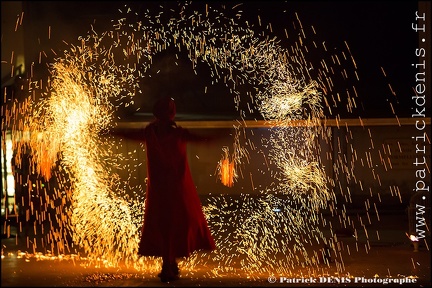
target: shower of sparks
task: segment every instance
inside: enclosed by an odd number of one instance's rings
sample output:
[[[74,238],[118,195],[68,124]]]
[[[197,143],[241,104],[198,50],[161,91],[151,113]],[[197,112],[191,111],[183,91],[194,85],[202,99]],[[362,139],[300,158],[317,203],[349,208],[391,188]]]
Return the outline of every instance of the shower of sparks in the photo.
[[[239,127],[235,127],[235,134],[234,139],[233,150],[232,155],[230,155],[229,148],[224,146],[222,158],[219,162],[217,166],[217,170],[220,180],[222,184],[228,187],[232,187],[237,179],[239,175],[238,171],[244,159],[249,159],[248,151],[241,145],[240,140],[240,132]]]
[[[131,173],[137,168],[129,164],[135,161],[133,153],[127,156],[117,152],[122,143],[103,134],[106,130],[114,127],[113,113],[118,107],[130,105],[140,90],[139,79],[146,77],[152,62],[152,56],[172,46],[187,52],[193,66],[200,62],[209,64],[214,82],[224,81],[232,93],[234,101],[242,119],[255,108],[273,126],[271,138],[262,140],[272,169],[273,185],[261,191],[257,198],[243,193],[239,200],[221,196],[210,198],[204,209],[219,249],[211,253],[196,253],[179,264],[190,271],[199,264],[215,263],[209,277],[229,273],[295,273],[299,267],[314,275],[321,275],[322,244],[329,246],[339,270],[343,270],[344,265],[339,249],[340,244],[332,230],[337,223],[326,222],[321,213],[323,209],[329,209],[341,227],[352,227],[354,222],[346,213],[335,208],[334,189],[340,189],[347,202],[351,202],[349,189],[337,185],[357,180],[353,174],[354,161],[345,158],[341,146],[350,146],[350,137],[334,139],[327,128],[321,126],[324,110],[342,106],[341,95],[332,94],[335,74],[343,61],[352,59],[351,65],[357,66],[349,51],[332,57],[333,63],[323,58],[319,67],[314,67],[306,60],[305,31],[302,26],[299,40],[285,49],[277,38],[256,36],[254,28],[240,23],[207,5],[205,15],[189,10],[186,3],[177,11],[172,10],[165,23],[161,13],[145,14],[142,21],[127,21],[133,12],[128,8],[120,20],[114,21],[113,30],[101,33],[92,30],[87,37],[80,37],[81,45],[73,46],[49,66],[51,76],[43,94],[37,81],[30,81],[28,98],[22,106],[10,108],[8,119],[16,135],[15,144],[22,151],[29,145],[35,170],[47,181],[54,179],[59,182],[59,189],[50,193],[41,189],[38,193],[47,209],[56,211],[54,220],[48,212],[37,218],[52,221],[44,245],[59,246],[58,253],[72,252],[75,246],[83,249],[89,259],[111,266],[117,266],[121,260],[140,269],[156,270],[159,264],[157,259],[137,259],[137,250],[144,205],[142,187],[134,187],[133,197],[127,194],[128,180],[122,179],[117,172],[124,171]],[[237,126],[232,155],[225,147],[218,169],[223,184],[232,187],[236,179],[240,165],[249,154],[239,141],[241,126]],[[322,167],[319,140],[327,143],[337,153],[326,157],[334,157],[334,167]],[[355,90],[352,97],[348,91],[346,109],[351,112],[356,106]],[[239,86],[253,87],[254,92],[247,95],[240,93]],[[27,116],[24,122],[13,123],[18,111]],[[358,159],[373,169],[372,156],[367,154],[365,159]],[[331,230],[331,236],[323,234],[318,227],[325,227]],[[248,111],[241,110],[240,105],[249,98]],[[28,195],[36,183],[22,180],[28,185]],[[307,123],[300,128],[293,124],[297,119]],[[39,102],[33,100],[34,93],[42,93]],[[330,169],[336,181],[326,175]],[[344,68],[341,73],[345,78],[349,75]],[[236,11],[236,18],[241,19],[241,13]],[[314,42],[314,47],[322,47]]]
[[[70,200],[69,223],[74,243],[84,249],[90,259],[97,259],[115,266],[120,259],[129,259],[135,255],[138,243],[138,236],[135,215],[143,209],[141,204],[128,201],[120,185],[122,181],[112,168],[119,165],[115,163],[122,157],[113,152],[112,144],[103,141],[99,134],[112,125],[112,115],[114,108],[109,100],[113,97],[119,97],[130,79],[121,76],[122,71],[108,61],[96,69],[91,66],[93,60],[97,60],[96,51],[84,46],[56,61],[50,68],[51,73],[50,86],[46,96],[41,99],[34,108],[25,126],[24,133],[30,135],[29,142],[37,169],[48,181],[51,176],[51,171],[58,162],[69,174],[73,192]]]
[[[312,217],[305,217],[306,214],[313,216],[314,212],[303,208],[287,198],[277,197],[269,193],[263,193],[256,199],[244,194],[238,199],[227,197],[214,197],[210,203],[205,207],[205,211],[213,225],[213,233],[216,237],[216,241],[220,251],[216,252],[209,258],[220,263],[241,263],[242,270],[247,271],[249,276],[265,273],[270,274],[276,272],[292,275],[298,271],[298,267],[313,267],[319,264],[319,255],[311,248],[318,243],[317,240],[323,236],[318,229],[310,229],[310,225],[315,225],[316,219]],[[217,273],[227,272],[231,265],[221,265],[212,272]],[[228,260],[226,255],[232,255]],[[221,204],[224,209],[220,210]]]

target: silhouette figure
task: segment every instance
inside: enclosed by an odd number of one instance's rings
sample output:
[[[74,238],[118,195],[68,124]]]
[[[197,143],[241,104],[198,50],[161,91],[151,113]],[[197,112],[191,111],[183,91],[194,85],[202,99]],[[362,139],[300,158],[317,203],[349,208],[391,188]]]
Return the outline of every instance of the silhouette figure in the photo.
[[[163,97],[157,101],[153,108],[154,120],[138,133],[134,138],[145,141],[147,157],[147,188],[145,204],[144,220],[138,254],[142,256],[151,256],[162,257],[162,269],[158,276],[160,277],[162,282],[169,282],[179,278],[179,271],[176,258],[187,257],[193,252],[199,250],[212,250],[216,249],[215,243],[208,227],[190,170],[187,155],[187,141],[202,141],[206,138],[193,134],[187,129],[177,126],[174,120],[176,112],[176,106],[174,100],[168,97]]]

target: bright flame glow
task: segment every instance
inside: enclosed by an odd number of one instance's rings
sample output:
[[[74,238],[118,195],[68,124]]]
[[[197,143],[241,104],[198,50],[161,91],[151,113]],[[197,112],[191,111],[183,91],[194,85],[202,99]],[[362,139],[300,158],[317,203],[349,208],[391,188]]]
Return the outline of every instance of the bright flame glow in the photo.
[[[227,149],[224,149],[225,153],[219,163],[220,171],[220,179],[223,185],[227,186],[228,187],[232,187],[234,183],[234,179],[238,176],[235,170],[235,164],[229,157],[229,153]]]

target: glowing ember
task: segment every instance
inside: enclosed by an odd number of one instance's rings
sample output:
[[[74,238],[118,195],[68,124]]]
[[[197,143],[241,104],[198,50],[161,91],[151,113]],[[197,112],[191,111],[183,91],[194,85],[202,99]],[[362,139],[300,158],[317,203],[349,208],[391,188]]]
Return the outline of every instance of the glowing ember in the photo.
[[[222,159],[220,160],[219,165],[219,173],[222,184],[228,187],[232,187],[234,183],[234,179],[238,176],[235,170],[235,164],[229,157],[229,153],[227,149],[225,149],[225,153]]]
[[[410,240],[410,241],[414,242],[418,242],[419,240],[417,236],[413,235],[408,235],[406,232],[406,234]]]

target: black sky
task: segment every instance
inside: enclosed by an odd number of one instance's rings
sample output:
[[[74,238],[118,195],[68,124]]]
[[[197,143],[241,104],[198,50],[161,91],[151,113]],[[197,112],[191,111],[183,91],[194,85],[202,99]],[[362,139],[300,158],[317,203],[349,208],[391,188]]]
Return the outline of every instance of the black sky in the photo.
[[[411,64],[417,63],[418,59],[415,54],[415,50],[418,46],[418,34],[412,30],[411,25],[415,18],[415,13],[418,9],[418,3],[414,1],[269,1],[264,5],[255,1],[252,10],[256,9],[260,13],[262,21],[272,22],[273,27],[285,27],[290,26],[296,12],[305,30],[312,25],[317,33],[314,37],[317,42],[324,41],[329,49],[341,50],[345,47],[344,42],[348,43],[351,52],[356,62],[360,81],[354,84],[358,93],[362,106],[350,116],[342,108],[339,112],[347,117],[356,117],[357,115],[365,117],[390,117],[394,116],[389,104],[391,102],[398,117],[410,117],[412,104],[411,98],[413,91],[415,72]],[[319,61],[324,55],[318,53],[312,61]],[[341,89],[345,89],[348,83],[340,83]],[[390,90],[389,84],[395,94]]]
[[[343,105],[333,108],[333,116],[339,113],[343,117],[395,117],[389,103],[392,104],[398,117],[410,117],[411,111],[415,71],[411,64],[418,61],[414,51],[418,46],[418,35],[411,28],[419,4],[415,1],[228,1],[208,1],[210,7],[225,7],[228,14],[234,8],[243,12],[238,22],[247,21],[256,28],[257,32],[264,31],[268,32],[267,24],[271,23],[274,34],[282,39],[281,45],[291,46],[296,38],[293,34],[286,38],[285,29],[292,33],[293,24],[297,23],[296,16],[300,19],[304,29],[316,43],[324,42],[330,52],[344,49],[347,42],[352,55],[355,60],[360,81],[353,83],[349,81],[334,80],[342,95],[354,85],[358,95],[358,110],[348,113]],[[26,3],[31,19],[43,18],[48,23],[64,22],[76,32],[66,29],[57,32],[62,37],[69,37],[68,42],[77,37],[74,33],[81,33],[89,30],[89,23],[99,24],[99,28],[115,18],[119,8],[127,4],[138,12],[137,21],[141,12],[148,10],[160,10],[162,6],[166,11],[179,5],[176,1],[115,1],[111,2],[89,1],[39,2]],[[229,114],[236,113],[233,104],[232,96],[223,88],[216,85],[207,91],[207,95],[203,97],[205,87],[210,87],[206,68],[202,66],[202,74],[195,75],[190,65],[184,62],[184,66],[161,69],[162,73],[154,76],[143,88],[148,93],[158,94],[166,90],[170,93],[177,93],[180,112],[203,114]],[[169,66],[169,50],[155,58],[154,70]],[[330,56],[310,48],[309,61],[319,64],[322,59],[328,60]],[[190,6],[203,14],[206,6],[204,1],[192,1]],[[148,110],[149,105],[137,102],[136,106],[141,106],[141,111]],[[57,26],[53,25],[53,35]],[[389,84],[395,93],[390,92]],[[316,34],[311,33],[314,26]],[[261,28],[257,19],[261,19]]]
[[[356,62],[360,81],[354,83],[335,79],[342,96],[353,84],[359,96],[358,110],[347,112],[346,107],[342,105],[333,109],[333,116],[338,113],[345,117],[394,117],[390,104],[392,104],[395,114],[399,117],[411,117],[412,100],[415,71],[412,67],[412,63],[417,63],[418,59],[415,54],[415,50],[418,46],[418,34],[413,31],[411,26],[415,18],[415,13],[418,9],[418,3],[414,1],[261,1],[227,2],[209,1],[212,7],[226,6],[227,14],[232,7],[242,11],[242,17],[239,22],[247,20],[249,24],[255,25],[257,31],[268,31],[267,23],[271,23],[274,32],[287,46],[292,45],[293,34],[286,38],[285,30],[292,31],[293,25],[297,25],[296,16],[300,19],[304,29],[316,43],[325,42],[327,49],[341,50],[345,49],[345,42],[349,44],[350,51]],[[319,63],[322,59],[330,56],[317,53],[313,53],[311,48],[309,61]],[[197,9],[202,9],[204,1],[195,1]],[[316,32],[315,36],[311,31],[312,25]],[[225,103],[231,100],[224,98]],[[165,5],[173,5],[168,1]],[[261,21],[258,23],[258,15]]]

